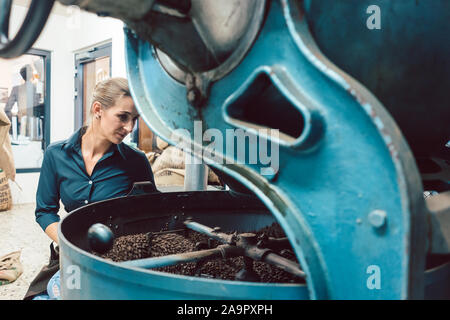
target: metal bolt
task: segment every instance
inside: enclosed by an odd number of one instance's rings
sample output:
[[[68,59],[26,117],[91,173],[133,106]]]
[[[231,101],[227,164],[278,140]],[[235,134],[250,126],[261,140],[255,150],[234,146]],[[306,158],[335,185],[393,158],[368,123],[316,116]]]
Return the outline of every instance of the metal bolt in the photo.
[[[387,215],[385,211],[381,210],[375,210],[371,212],[370,212],[368,216],[369,221],[372,226],[376,228],[380,228],[381,227],[386,223]]]
[[[194,104],[196,102],[198,95],[196,90],[194,89],[192,89],[187,92],[187,98],[189,102],[189,103]]]

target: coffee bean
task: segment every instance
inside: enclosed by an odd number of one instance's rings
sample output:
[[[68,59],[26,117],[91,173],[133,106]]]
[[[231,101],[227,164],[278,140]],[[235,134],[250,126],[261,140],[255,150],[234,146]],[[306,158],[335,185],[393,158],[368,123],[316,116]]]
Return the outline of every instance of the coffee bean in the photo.
[[[184,234],[171,233],[156,235],[149,232],[140,234],[122,236],[115,239],[112,249],[100,257],[117,262],[147,258],[196,251],[196,243],[209,244],[212,249],[222,244],[215,240],[211,239],[204,235],[190,230]],[[188,276],[199,276],[209,278],[228,280],[234,280],[237,273],[244,268],[244,261],[243,257],[235,257],[233,258],[212,260],[200,263],[184,263],[173,266],[152,269],[157,271]],[[254,270],[259,276],[262,283],[304,283],[304,280],[293,276],[281,269],[259,261],[255,261],[253,265]],[[256,231],[250,231],[258,236],[265,235],[263,236],[278,238],[285,237],[285,234],[280,226],[276,223]],[[287,248],[280,255],[297,263],[293,248]]]

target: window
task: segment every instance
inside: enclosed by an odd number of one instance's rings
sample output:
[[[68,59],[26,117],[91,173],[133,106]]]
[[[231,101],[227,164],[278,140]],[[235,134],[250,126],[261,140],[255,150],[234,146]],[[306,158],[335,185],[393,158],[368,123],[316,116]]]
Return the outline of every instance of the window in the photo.
[[[50,52],[42,50],[31,49],[28,53],[18,58],[9,60],[0,60],[0,99],[0,105],[4,110],[11,122],[10,135],[15,165],[17,173],[26,172],[39,172],[42,163],[44,151],[50,141]]]

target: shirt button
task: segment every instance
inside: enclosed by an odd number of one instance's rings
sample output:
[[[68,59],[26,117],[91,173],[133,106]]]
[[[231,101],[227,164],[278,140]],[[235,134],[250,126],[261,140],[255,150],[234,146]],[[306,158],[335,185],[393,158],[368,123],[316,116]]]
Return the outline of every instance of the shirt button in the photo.
[[[88,200],[85,200],[84,203],[87,204],[88,204]]]
[[[93,182],[91,181],[89,181],[89,183],[91,186]]]

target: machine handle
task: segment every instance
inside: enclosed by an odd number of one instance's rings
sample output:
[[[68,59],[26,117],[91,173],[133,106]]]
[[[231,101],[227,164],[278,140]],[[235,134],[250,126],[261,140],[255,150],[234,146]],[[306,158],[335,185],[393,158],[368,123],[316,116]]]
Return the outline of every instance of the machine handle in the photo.
[[[54,4],[54,0],[33,0],[30,5],[28,12],[19,30],[13,39],[9,39],[9,22],[12,5],[12,0],[0,0],[0,57],[5,58],[14,58],[22,55],[27,52],[39,36],[46,22]]]

